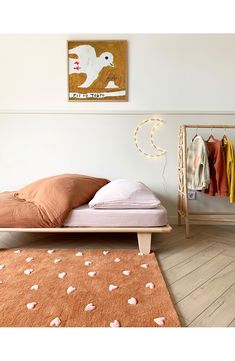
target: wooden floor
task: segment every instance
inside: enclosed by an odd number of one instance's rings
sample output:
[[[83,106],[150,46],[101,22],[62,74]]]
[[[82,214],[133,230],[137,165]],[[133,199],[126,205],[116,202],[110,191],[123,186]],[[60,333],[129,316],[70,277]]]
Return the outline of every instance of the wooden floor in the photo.
[[[185,239],[184,227],[174,226],[172,233],[154,236],[152,248],[156,253],[158,258],[169,290],[183,326],[198,327],[210,327],[214,326],[235,327],[235,228],[231,226],[198,226],[191,226],[192,234],[191,239]],[[136,235],[126,234],[27,234],[2,233],[0,237],[0,247],[69,247],[92,248],[133,248],[137,247]]]

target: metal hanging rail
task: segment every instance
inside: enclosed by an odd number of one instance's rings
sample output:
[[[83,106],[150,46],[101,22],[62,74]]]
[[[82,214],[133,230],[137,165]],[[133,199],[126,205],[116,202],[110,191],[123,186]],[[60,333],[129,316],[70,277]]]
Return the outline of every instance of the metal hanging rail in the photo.
[[[194,124],[188,124],[186,125],[181,125],[179,130],[178,143],[178,206],[177,210],[178,214],[178,224],[181,225],[182,217],[185,221],[186,237],[189,238],[190,221],[197,221],[220,222],[235,222],[235,218],[224,218],[214,217],[216,218],[204,217],[205,216],[234,216],[235,212],[190,212],[188,202],[187,174],[187,129],[190,128],[200,129],[198,128],[213,129],[217,128],[222,129],[235,129],[235,125],[216,125],[212,124],[208,125]]]

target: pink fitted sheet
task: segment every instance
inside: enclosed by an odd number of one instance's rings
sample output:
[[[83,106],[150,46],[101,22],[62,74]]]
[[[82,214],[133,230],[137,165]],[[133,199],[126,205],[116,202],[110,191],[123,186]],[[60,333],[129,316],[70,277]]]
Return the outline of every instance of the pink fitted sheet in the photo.
[[[154,227],[163,226],[167,224],[167,212],[165,208],[160,204],[158,208],[152,209],[122,209],[124,210],[116,209],[98,209],[90,208],[87,204],[74,209],[70,213],[63,226],[70,227]]]

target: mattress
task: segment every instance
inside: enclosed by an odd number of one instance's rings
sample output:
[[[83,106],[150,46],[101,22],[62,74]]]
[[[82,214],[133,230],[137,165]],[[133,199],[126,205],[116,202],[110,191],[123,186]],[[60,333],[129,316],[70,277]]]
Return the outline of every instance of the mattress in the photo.
[[[116,209],[96,209],[90,208],[87,204],[72,210],[66,220],[63,226],[70,227],[153,227],[164,226],[168,223],[167,220],[167,212],[165,208],[161,205],[157,208],[153,209],[122,209],[124,210]]]

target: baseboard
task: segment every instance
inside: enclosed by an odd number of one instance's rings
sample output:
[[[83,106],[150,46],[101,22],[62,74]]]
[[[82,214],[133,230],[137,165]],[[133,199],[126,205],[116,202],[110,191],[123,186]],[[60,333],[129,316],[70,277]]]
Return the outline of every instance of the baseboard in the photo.
[[[233,222],[218,222],[200,221],[192,221],[191,220],[190,225],[225,225],[231,225],[235,226],[235,223]],[[168,221],[170,225],[177,225],[178,223],[178,217],[176,216],[168,216]],[[184,220],[182,216],[182,224],[184,224]]]

